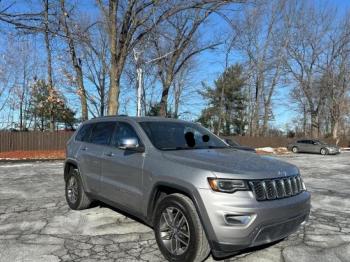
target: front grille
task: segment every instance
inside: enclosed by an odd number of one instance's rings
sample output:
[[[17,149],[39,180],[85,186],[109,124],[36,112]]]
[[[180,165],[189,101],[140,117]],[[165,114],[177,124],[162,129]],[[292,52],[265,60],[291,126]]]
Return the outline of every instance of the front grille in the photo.
[[[290,177],[282,178],[267,180],[258,180],[250,181],[249,183],[253,192],[254,192],[255,196],[258,201],[269,200],[279,199],[297,195],[303,191],[303,187],[302,182],[300,176],[292,176]]]

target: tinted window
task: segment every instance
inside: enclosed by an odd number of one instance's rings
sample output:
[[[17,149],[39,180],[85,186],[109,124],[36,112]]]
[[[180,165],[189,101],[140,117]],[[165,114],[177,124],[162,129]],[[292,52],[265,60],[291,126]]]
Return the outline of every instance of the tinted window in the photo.
[[[137,138],[140,145],[140,141],[134,129],[130,124],[123,122],[119,122],[116,127],[114,136],[113,137],[112,145],[116,146],[117,147],[119,146],[122,139],[133,138]]]
[[[88,141],[91,131],[92,127],[92,124],[86,124],[84,125],[79,129],[78,134],[77,134],[75,139],[78,141],[84,141],[84,142]]]
[[[162,150],[173,150],[196,149],[221,148],[230,148],[227,144],[215,136],[206,129],[197,124],[185,122],[174,122],[170,121],[152,122],[149,121],[145,122],[141,122],[140,124],[148,136],[155,147]]]
[[[90,140],[91,143],[102,145],[108,145],[112,136],[115,125],[115,122],[101,122],[95,124],[93,129],[92,132]]]

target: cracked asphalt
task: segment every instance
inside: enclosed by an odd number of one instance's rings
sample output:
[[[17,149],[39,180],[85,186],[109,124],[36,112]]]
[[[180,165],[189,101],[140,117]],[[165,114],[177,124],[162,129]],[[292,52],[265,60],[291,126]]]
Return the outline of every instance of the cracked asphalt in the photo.
[[[62,162],[30,162],[26,163],[0,163],[0,261],[33,261],[37,262],[46,261],[164,261],[155,241],[152,230],[146,226],[112,210],[107,207],[98,206],[84,211],[71,211],[65,203],[62,170]],[[320,262],[324,261],[335,262],[350,262],[350,151],[337,156],[324,156],[303,154],[284,156],[279,158],[297,165],[300,169],[308,189],[312,194],[312,209],[310,219],[300,230],[283,241],[271,246],[255,251],[250,251],[225,260],[226,261],[275,261]],[[206,261],[214,261],[211,256]]]

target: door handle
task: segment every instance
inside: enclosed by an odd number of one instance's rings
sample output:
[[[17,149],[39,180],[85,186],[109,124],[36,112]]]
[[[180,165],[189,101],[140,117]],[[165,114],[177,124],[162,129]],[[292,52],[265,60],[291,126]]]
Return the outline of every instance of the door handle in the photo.
[[[115,154],[111,152],[109,153],[105,153],[106,156],[113,157]]]
[[[88,148],[86,147],[81,148],[82,151],[87,151]]]

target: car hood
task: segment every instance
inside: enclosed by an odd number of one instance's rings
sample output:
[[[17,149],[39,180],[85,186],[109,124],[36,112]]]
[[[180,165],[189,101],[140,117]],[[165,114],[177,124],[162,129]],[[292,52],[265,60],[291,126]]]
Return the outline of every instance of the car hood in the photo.
[[[167,159],[174,162],[191,167],[211,171],[218,177],[224,178],[245,179],[256,179],[281,177],[298,174],[299,172],[298,168],[293,165],[269,156],[261,156],[251,152],[233,149],[198,149],[194,150],[187,150],[169,151],[163,152],[163,156]]]

